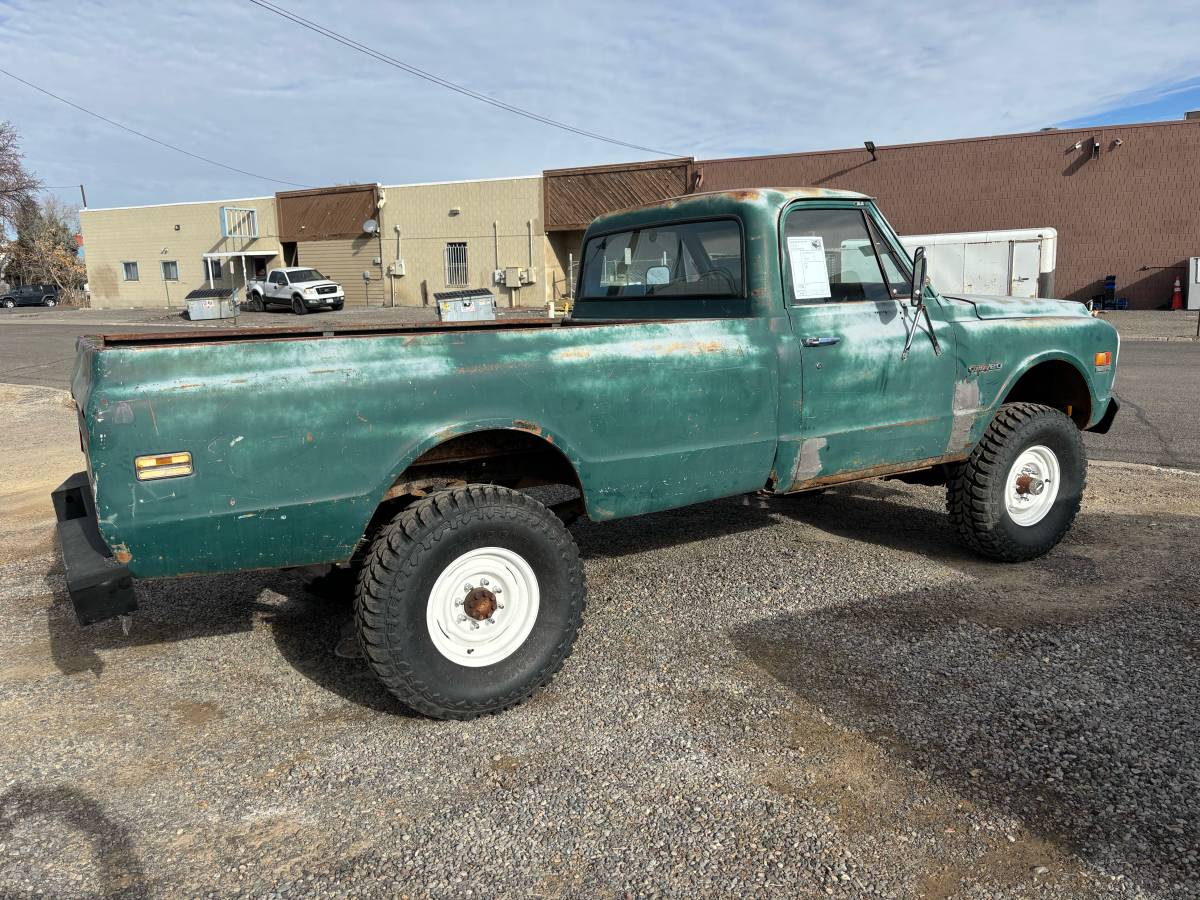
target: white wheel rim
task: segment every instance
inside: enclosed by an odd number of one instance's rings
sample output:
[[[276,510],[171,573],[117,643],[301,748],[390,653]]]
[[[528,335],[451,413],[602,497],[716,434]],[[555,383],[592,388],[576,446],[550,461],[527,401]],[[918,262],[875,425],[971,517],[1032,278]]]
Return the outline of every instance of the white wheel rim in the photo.
[[[434,646],[445,658],[466,667],[483,667],[503,661],[521,647],[534,627],[540,606],[539,584],[533,569],[519,554],[505,548],[481,547],[467,552],[450,563],[434,583],[427,604],[427,627]],[[491,609],[491,615],[479,615]]]
[[[1061,480],[1061,468],[1055,453],[1043,444],[1027,448],[1020,454],[1009,471],[1005,486],[1005,500],[1006,510],[1011,520],[1019,526],[1030,527],[1044,519],[1051,509],[1057,497]]]

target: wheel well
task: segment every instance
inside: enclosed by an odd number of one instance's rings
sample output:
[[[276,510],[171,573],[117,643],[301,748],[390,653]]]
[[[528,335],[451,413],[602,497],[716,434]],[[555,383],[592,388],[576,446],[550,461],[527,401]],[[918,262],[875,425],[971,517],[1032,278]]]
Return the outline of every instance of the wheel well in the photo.
[[[1062,360],[1050,360],[1036,365],[1022,375],[1009,391],[1002,402],[1033,402],[1053,407],[1065,413],[1083,430],[1091,419],[1092,406],[1091,395],[1084,377],[1074,365]]]
[[[450,438],[424,452],[403,471],[385,494],[364,533],[360,551],[369,545],[376,532],[404,508],[419,499],[444,488],[474,483],[491,483],[519,489],[547,485],[561,485],[574,489],[582,497],[582,486],[573,466],[560,449],[544,437],[525,430],[501,428],[469,433]]]

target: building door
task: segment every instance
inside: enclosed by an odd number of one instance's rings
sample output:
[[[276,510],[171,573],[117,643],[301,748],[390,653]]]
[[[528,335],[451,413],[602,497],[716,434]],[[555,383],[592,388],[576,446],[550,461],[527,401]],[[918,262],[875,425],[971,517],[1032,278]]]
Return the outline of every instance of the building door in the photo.
[[[940,457],[946,454],[952,430],[955,356],[950,325],[941,320],[937,297],[929,290],[931,320],[942,351],[936,355],[924,316],[919,318],[912,348],[906,359],[901,353],[915,314],[910,304],[910,263],[861,201],[799,202],[785,213],[783,232],[786,255],[783,277],[792,332],[799,345],[802,380],[800,435],[781,438],[777,470],[780,489],[795,489],[815,480]]]

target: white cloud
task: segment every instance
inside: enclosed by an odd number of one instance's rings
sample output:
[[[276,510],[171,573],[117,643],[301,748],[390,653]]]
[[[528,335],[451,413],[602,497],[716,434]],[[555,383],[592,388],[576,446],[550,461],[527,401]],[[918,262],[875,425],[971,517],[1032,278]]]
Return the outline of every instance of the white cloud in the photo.
[[[1159,3],[1151,14],[1135,3],[926,3],[910,9],[895,3],[654,4],[646,2],[353,4],[340,9],[307,0],[281,0],[282,5],[420,67],[539,113],[645,146],[702,157],[853,146],[868,138],[881,144],[1032,129],[1112,107],[1131,95],[1143,98],[1196,75],[1194,36],[1179,24],[1190,19],[1191,3]],[[77,102],[173,143],[248,170],[306,184],[370,181],[401,182],[538,173],[542,168],[645,159],[648,155],[574,136],[496,110],[399,72],[245,3],[223,0],[193,6],[95,0],[69,5],[0,1],[1,65]],[[207,166],[122,133],[0,76],[0,115],[20,128],[30,164],[51,184],[86,182],[93,206],[271,193],[280,186]]]

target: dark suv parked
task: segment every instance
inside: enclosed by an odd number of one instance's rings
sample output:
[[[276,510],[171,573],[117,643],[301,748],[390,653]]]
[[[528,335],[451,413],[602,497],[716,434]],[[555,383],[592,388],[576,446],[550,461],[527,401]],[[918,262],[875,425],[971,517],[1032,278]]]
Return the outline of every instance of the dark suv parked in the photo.
[[[36,284],[12,288],[6,291],[0,292],[0,306],[10,309],[19,306],[41,306],[52,307],[58,304],[58,290],[56,286],[48,284]]]

